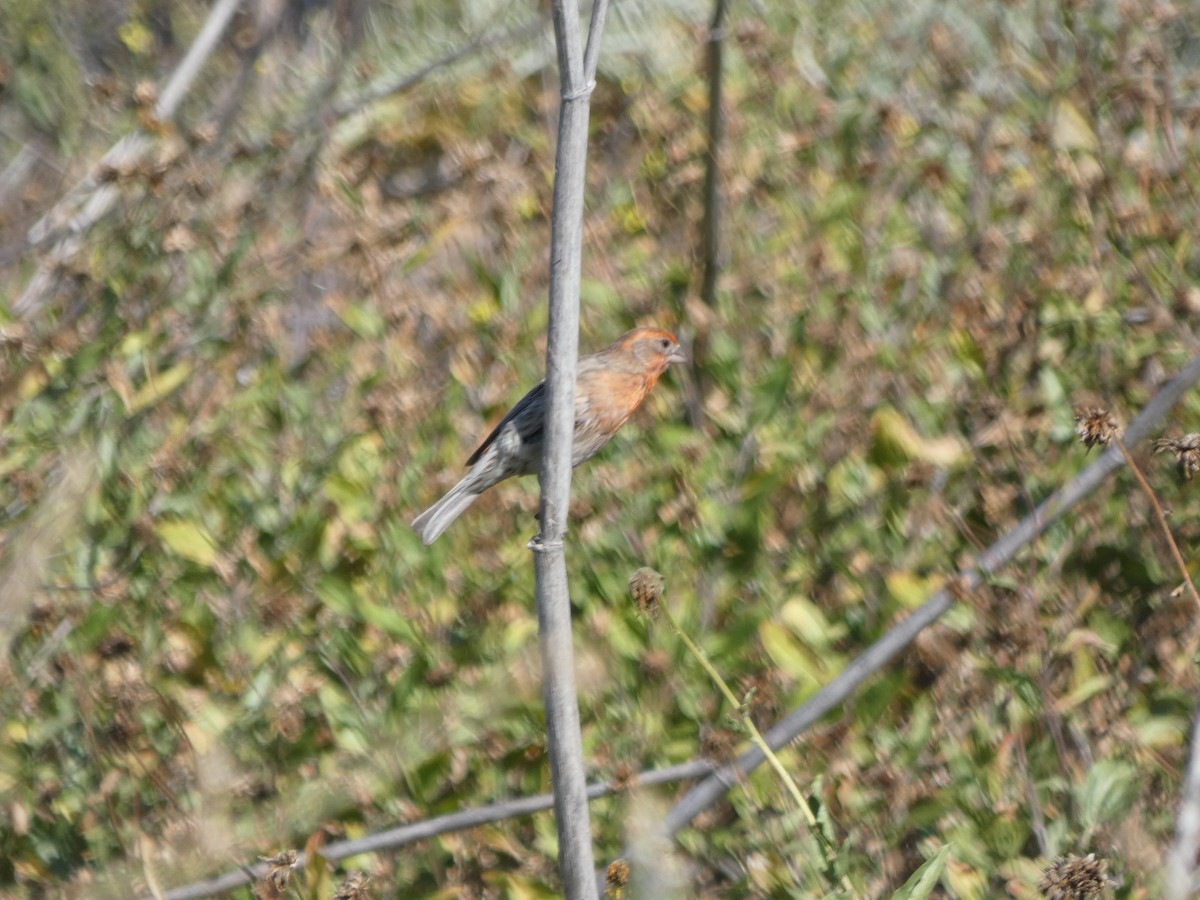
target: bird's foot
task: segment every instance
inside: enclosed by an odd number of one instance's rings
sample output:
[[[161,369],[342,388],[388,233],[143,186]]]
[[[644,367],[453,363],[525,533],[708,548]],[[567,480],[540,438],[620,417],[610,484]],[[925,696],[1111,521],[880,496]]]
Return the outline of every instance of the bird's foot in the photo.
[[[544,539],[540,533],[536,535],[528,542],[527,547],[534,552],[538,553],[542,553],[563,548],[566,531],[561,538],[550,540]]]

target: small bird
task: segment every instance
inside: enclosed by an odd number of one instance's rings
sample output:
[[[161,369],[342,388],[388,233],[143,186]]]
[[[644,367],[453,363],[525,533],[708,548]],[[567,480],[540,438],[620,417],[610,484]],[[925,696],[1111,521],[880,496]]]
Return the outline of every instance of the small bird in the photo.
[[[670,364],[688,361],[676,337],[663,329],[643,327],[627,332],[606,349],[578,358],[572,466],[580,465],[601,450],[634,413]],[[507,414],[466,461],[471,468],[465,477],[435,504],[415,518],[412,525],[426,545],[432,544],[484,491],[508,477],[540,472],[543,448],[546,396],[544,380],[527,393]]]

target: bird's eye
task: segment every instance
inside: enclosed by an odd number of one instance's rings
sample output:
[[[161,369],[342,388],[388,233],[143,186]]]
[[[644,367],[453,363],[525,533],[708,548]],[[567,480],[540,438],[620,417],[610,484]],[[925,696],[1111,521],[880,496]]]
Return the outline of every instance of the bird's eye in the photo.
[[[660,342],[660,347],[664,350],[668,350],[670,347],[670,341],[667,339],[662,339]]]

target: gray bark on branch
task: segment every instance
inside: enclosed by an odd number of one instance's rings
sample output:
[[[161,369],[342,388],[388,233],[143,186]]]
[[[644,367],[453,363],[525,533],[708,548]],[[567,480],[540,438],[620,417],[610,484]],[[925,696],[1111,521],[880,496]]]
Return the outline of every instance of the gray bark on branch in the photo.
[[[559,864],[565,898],[569,900],[591,900],[596,897],[587,790],[575,679],[570,604],[564,548],[572,468],[585,179],[590,102],[607,4],[605,0],[595,0],[586,51],[583,50],[577,4],[554,0],[552,10],[560,77],[561,100],[553,200],[546,391],[547,403],[546,438],[541,476],[540,534],[529,544],[534,551],[537,605],[550,762],[559,842]]]

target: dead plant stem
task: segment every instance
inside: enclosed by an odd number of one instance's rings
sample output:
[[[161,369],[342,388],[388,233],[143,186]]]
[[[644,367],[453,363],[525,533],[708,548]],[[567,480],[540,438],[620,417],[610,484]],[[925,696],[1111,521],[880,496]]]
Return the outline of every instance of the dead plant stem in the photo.
[[[1164,511],[1155,493],[1121,439],[1117,437],[1115,442],[1151,503],[1164,536],[1187,587],[1189,593],[1196,605],[1200,608],[1200,597],[1189,573],[1184,559],[1172,534]]]

